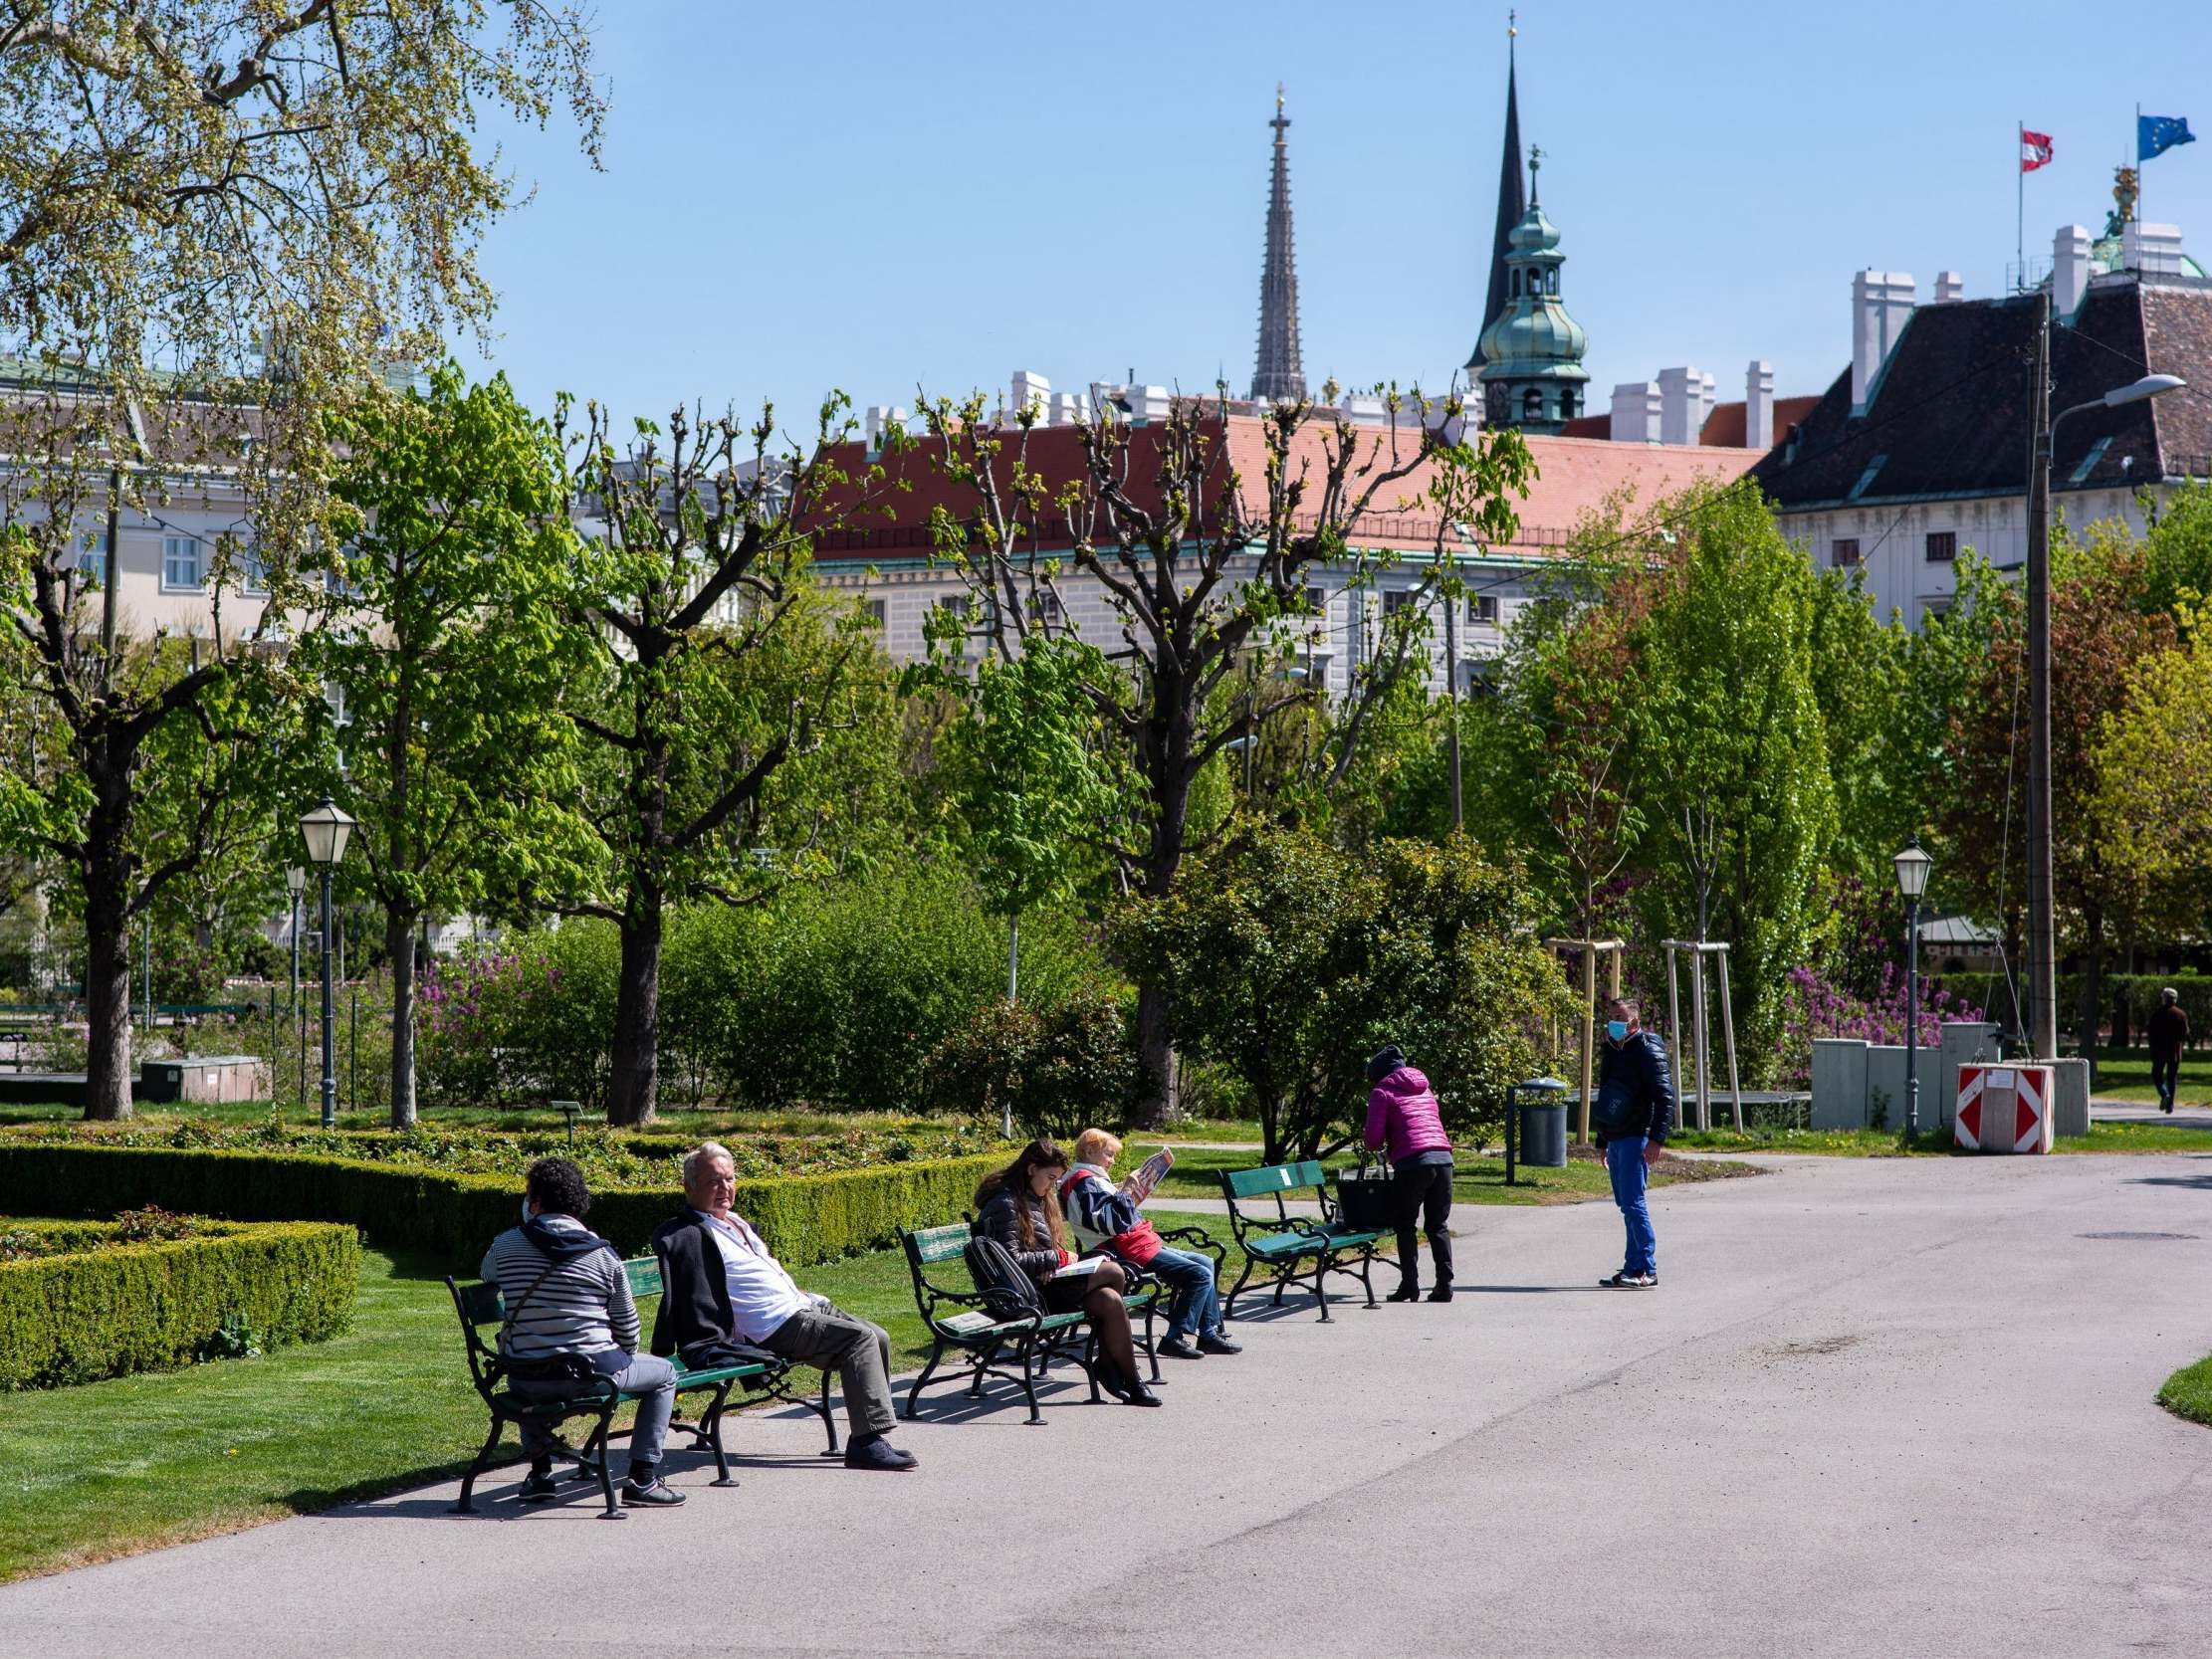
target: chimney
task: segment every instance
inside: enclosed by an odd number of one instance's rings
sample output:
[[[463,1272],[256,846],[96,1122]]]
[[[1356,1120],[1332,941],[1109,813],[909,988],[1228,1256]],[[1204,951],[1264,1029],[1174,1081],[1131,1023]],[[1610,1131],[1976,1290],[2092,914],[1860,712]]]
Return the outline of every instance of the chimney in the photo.
[[[2085,298],[2091,274],[2091,238],[2087,228],[2071,224],[2055,232],[2052,274],[2052,303],[2055,314],[2062,318],[2070,318],[2077,312]]]
[[[1933,303],[1940,305],[1960,303],[1965,297],[1963,276],[1955,271],[1941,271],[1936,278]]]
[[[884,405],[871,405],[864,410],[864,432],[866,453],[871,458],[881,454],[886,431],[896,425],[903,433],[908,413],[902,406]]]
[[[1622,443],[1655,443],[1659,440],[1661,393],[1658,383],[1648,381],[1617,384],[1612,391],[1609,436],[1612,441]]]
[[[1047,411],[1047,424],[1054,426],[1070,426],[1088,418],[1089,410],[1088,400],[1079,394],[1069,393],[1052,393],[1049,397]]]
[[[1745,385],[1745,446],[1762,453],[1773,445],[1774,371],[1771,363],[1764,360],[1753,360],[1748,364]]]
[[[1854,318],[1853,341],[1853,413],[1865,413],[1874,382],[1912,312],[1916,290],[1913,278],[1908,273],[1883,273],[1869,269],[1856,274],[1853,281]]]
[[[1697,445],[1705,418],[1711,379],[1693,367],[1661,368],[1658,381],[1660,410],[1659,441],[1671,445]]]
[[[1049,381],[1045,377],[1026,370],[1016,370],[1011,377],[1011,395],[1006,412],[1007,422],[1017,422],[1024,410],[1034,409],[1039,423],[1045,419],[1050,393]]]
[[[2180,275],[2184,272],[2180,230],[2177,225],[2134,221],[2125,225],[2122,236],[2122,269],[2145,275]]]

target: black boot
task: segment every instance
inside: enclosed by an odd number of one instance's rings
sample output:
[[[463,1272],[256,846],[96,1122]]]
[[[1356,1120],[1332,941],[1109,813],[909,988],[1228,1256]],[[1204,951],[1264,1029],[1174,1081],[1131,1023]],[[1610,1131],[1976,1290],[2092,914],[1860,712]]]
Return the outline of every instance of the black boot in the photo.
[[[1391,1303],[1410,1303],[1420,1299],[1420,1288],[1417,1271],[1409,1267],[1402,1269],[1401,1285],[1384,1300]]]
[[[1441,1303],[1452,1301],[1453,1269],[1448,1238],[1431,1241],[1436,1284],[1428,1298],[1429,1302]]]

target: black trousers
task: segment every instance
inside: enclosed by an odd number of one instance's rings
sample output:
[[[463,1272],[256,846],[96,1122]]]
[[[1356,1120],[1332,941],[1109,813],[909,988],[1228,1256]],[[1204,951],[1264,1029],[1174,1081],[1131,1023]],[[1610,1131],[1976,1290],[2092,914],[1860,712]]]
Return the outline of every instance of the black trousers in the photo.
[[[1409,1161],[1395,1166],[1393,1189],[1399,1264],[1406,1283],[1419,1285],[1419,1268],[1416,1241],[1417,1220],[1428,1238],[1437,1284],[1450,1285],[1452,1277],[1451,1244],[1447,1224],[1452,1198],[1453,1167],[1449,1162],[1424,1163]]]
[[[2179,1050],[2169,1055],[2154,1055],[2151,1062],[2152,1080],[2161,1104],[2172,1103],[2177,1090]]]

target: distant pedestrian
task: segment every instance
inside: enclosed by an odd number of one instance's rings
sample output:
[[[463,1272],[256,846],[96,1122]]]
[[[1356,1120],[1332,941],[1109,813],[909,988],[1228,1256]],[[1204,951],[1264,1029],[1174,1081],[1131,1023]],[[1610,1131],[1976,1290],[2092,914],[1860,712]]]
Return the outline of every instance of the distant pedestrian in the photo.
[[[1656,1289],[1656,1240],[1647,1202],[1648,1167],[1659,1158],[1672,1124],[1672,1087],[1666,1049],[1659,1035],[1641,1029],[1639,1004],[1633,999],[1616,999],[1609,1004],[1600,1081],[1591,1117],[1592,1134],[1607,1162],[1614,1196],[1623,1215],[1628,1242],[1622,1270],[1599,1282],[1604,1288]]]
[[[1386,1150],[1393,1167],[1392,1191],[1401,1285],[1387,1300],[1410,1303],[1420,1296],[1420,1265],[1416,1235],[1417,1218],[1428,1240],[1436,1279],[1428,1301],[1447,1304],[1453,1297],[1453,1263],[1448,1225],[1454,1166],[1451,1143],[1441,1125],[1438,1104],[1424,1073],[1406,1064],[1401,1048],[1391,1043],[1369,1059],[1366,1072],[1372,1088],[1364,1129],[1364,1143],[1368,1150]]]
[[[2170,1114],[2174,1111],[2177,1088],[2180,1053],[2189,1036],[2189,1024],[2185,1011],[2180,1008],[2177,989],[2167,987],[2160,990],[2160,1005],[2152,1012],[2145,1024],[2145,1038],[2151,1061],[2152,1080],[2163,1113]]]

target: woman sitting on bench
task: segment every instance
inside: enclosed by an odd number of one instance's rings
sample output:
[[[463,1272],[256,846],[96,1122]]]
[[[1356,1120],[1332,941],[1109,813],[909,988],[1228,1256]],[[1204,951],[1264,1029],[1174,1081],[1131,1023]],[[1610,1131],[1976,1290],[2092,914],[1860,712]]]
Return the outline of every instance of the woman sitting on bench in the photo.
[[[1100,1353],[1097,1376],[1100,1385],[1126,1403],[1143,1406],[1161,1404],[1139,1374],[1129,1318],[1121,1296],[1128,1280],[1119,1265],[1104,1257],[1086,1258],[1099,1264],[1087,1274],[1061,1277],[1060,1270],[1077,1260],[1067,1246],[1067,1230],[1056,1200],[1056,1187],[1071,1165],[1067,1154],[1051,1141],[1031,1141],[1011,1164],[987,1176],[976,1191],[977,1231],[1001,1243],[1037,1285],[1047,1313],[1082,1312],[1097,1336]]]

